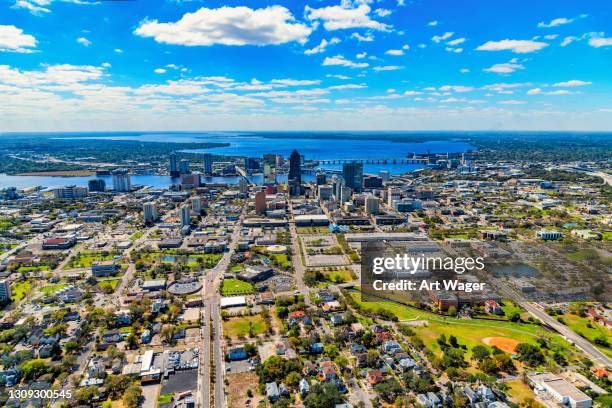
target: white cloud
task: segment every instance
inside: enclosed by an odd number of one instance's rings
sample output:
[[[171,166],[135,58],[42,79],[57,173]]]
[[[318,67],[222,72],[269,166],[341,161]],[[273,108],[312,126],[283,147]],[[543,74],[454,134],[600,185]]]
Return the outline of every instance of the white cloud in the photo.
[[[541,94],[542,92],[541,88],[534,88],[527,91],[527,95],[534,95]]]
[[[36,47],[37,41],[34,36],[24,33],[23,30],[13,25],[0,25],[0,52],[11,52],[28,53],[34,51],[31,49]]]
[[[343,80],[347,80],[352,78],[350,77],[345,75],[333,74],[327,74],[326,77],[331,78],[332,78]]]
[[[356,54],[356,58],[358,59],[362,59],[366,57],[367,56],[367,52],[364,52]]]
[[[330,40],[322,39],[322,40],[319,45],[316,46],[310,49],[305,50],[304,53],[308,55],[323,53],[329,45],[340,43],[340,39],[336,37],[335,37]]]
[[[114,51],[115,53],[122,54],[123,52],[123,50],[119,48],[115,48]]]
[[[547,23],[542,22],[538,23],[538,28],[549,28],[567,24],[573,21],[573,19],[563,18],[556,18]]]
[[[602,47],[608,46],[612,46],[612,37],[600,37],[597,36],[590,38],[588,42],[590,46],[597,48]]]
[[[447,42],[447,45],[454,46],[464,43],[467,40],[464,38],[458,38]]]
[[[406,96],[413,96],[422,94],[422,92],[418,91],[411,90],[409,91],[405,91],[404,94]]]
[[[438,25],[438,21],[434,20],[435,21],[430,21],[427,25],[431,27],[434,27]]]
[[[453,36],[454,34],[454,32],[445,32],[444,34],[440,35],[433,36],[432,39],[433,42],[438,43],[447,39]]]
[[[564,38],[560,45],[562,47],[564,47],[570,44],[578,39],[577,37],[573,36],[568,36]]]
[[[371,19],[369,15],[371,8],[366,4],[362,4],[355,8],[351,8],[350,5],[342,5],[325,7],[316,9],[306,6],[305,11],[306,18],[312,21],[323,20],[323,26],[328,30],[334,30],[356,28],[366,28],[385,31],[389,29],[388,25]]]
[[[331,86],[327,89],[334,90],[355,89],[359,89],[366,88],[366,85],[364,84],[342,84],[344,85],[339,85]]]
[[[548,23],[543,22],[539,22],[537,26],[540,28],[549,28],[556,27],[567,24],[571,23],[576,20],[578,19],[585,18],[589,15],[585,14],[581,14],[580,16],[573,18],[567,18],[563,17],[559,18],[556,18],[552,20]]]
[[[557,38],[558,36],[558,34],[548,34],[550,35],[545,35],[544,38],[548,40],[553,40]]]
[[[469,73],[470,71],[470,69],[466,68],[462,68],[458,71],[460,71],[460,73]]]
[[[474,89],[475,88],[469,86],[453,85],[444,85],[439,88],[440,91],[445,91],[443,92],[451,91],[460,93],[473,91]]]
[[[92,43],[91,41],[84,37],[81,37],[77,38],[76,42],[86,47],[89,47]]]
[[[399,70],[405,68],[402,66],[392,65],[389,65],[385,66],[377,66],[372,69],[377,72],[386,71],[392,71]]]
[[[316,85],[321,83],[321,81],[319,80],[306,80],[286,79],[273,79],[269,82],[274,85],[291,86],[301,86]]]
[[[166,69],[162,68],[157,68],[153,71],[157,74],[164,74],[168,71]]]
[[[458,48],[446,47],[445,50],[449,52],[458,53],[459,53],[463,52],[463,48]]]
[[[101,66],[107,68],[111,67],[111,64],[107,62],[105,62],[101,64]]]
[[[515,72],[515,71],[524,69],[523,65],[518,63],[516,58],[506,63],[502,63],[496,64],[488,68],[483,69],[483,71],[488,72],[502,74],[507,74]]]
[[[590,85],[593,83],[589,81],[575,80],[568,80],[570,81],[559,82],[552,85],[554,87],[578,87],[583,86]]]
[[[380,17],[384,17],[388,16],[392,14],[392,11],[388,9],[378,8],[373,12]]]
[[[527,91],[527,95],[567,95],[572,94],[574,93],[567,90],[543,91],[541,88],[534,88]]]
[[[504,101],[499,101],[499,104],[506,105],[521,105],[526,103],[525,101],[515,100],[502,100]]]
[[[50,3],[50,1],[40,0],[16,0],[12,8],[28,10],[31,14],[35,15],[39,15],[43,13],[48,13],[52,10],[42,6]]]
[[[489,41],[479,46],[476,50],[483,51],[503,51],[508,50],[517,53],[529,53],[537,51],[549,45],[543,42],[534,41],[526,40],[517,40],[505,39],[498,41]]]
[[[386,51],[385,54],[395,56],[400,56],[404,55],[404,51],[401,49],[390,49]]]
[[[246,45],[275,45],[294,41],[305,42],[312,31],[310,27],[295,21],[294,17],[287,8],[280,6],[271,6],[259,9],[254,9],[242,7],[223,7],[215,9],[202,8],[192,13],[187,13],[177,22],[161,23],[156,20],[150,21],[146,20],[133,32],[137,35],[144,37],[153,37],[157,42],[190,46],[209,46],[214,44],[233,45],[239,46]]]
[[[370,42],[374,41],[374,37],[371,35],[362,35],[356,32],[351,34],[351,37],[356,39],[360,42]]]
[[[339,55],[332,57],[326,57],[323,63],[324,66],[343,66],[353,68],[364,68],[369,66],[369,64],[365,62],[361,63],[357,63],[346,59],[341,55]]]

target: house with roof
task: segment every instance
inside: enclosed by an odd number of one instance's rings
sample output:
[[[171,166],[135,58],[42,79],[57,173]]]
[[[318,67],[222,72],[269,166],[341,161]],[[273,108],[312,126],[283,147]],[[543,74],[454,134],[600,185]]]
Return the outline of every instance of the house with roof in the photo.
[[[280,395],[278,387],[275,381],[270,383],[266,383],[265,390],[266,388],[266,397],[272,402],[273,402],[277,401],[280,397]]]
[[[367,382],[369,387],[371,387],[384,381],[384,376],[382,371],[377,369],[372,369],[367,372],[366,379]]]
[[[300,381],[298,386],[299,390],[301,396],[304,397],[307,395],[310,390],[310,385],[307,379],[306,378],[302,378]]]

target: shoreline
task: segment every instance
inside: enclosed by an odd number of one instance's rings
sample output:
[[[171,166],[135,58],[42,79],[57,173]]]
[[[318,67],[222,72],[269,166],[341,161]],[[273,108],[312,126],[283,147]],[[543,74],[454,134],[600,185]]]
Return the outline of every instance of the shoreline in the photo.
[[[37,176],[58,177],[95,176],[96,172],[92,170],[65,170],[63,171],[49,171],[33,172],[29,172],[13,174],[13,176]]]

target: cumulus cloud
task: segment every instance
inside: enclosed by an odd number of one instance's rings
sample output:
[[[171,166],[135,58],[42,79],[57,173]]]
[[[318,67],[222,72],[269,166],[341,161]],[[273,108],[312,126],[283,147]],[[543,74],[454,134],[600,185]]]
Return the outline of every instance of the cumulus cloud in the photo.
[[[376,15],[377,15],[380,17],[384,17],[388,16],[392,14],[392,11],[388,9],[379,8],[374,11]]]
[[[431,27],[434,27],[438,25],[438,21],[434,20],[434,21],[427,22],[429,23],[427,25]]]
[[[84,46],[85,47],[89,47],[92,43],[91,41],[84,37],[80,37],[78,38],[77,38],[76,42]]]
[[[593,83],[589,81],[575,80],[568,80],[570,81],[559,82],[552,85],[555,87],[578,87],[583,86],[590,85]]]
[[[13,25],[0,25],[0,52],[11,52],[26,53],[33,52],[32,49],[36,47],[37,41],[34,36],[24,33],[23,30]]]
[[[365,36],[355,32],[356,33],[352,33],[351,37],[356,39],[360,42],[370,42],[374,41],[374,37],[371,35],[365,35]]]
[[[467,40],[464,38],[458,38],[447,42],[447,45],[454,46],[464,43]]]
[[[432,39],[433,42],[438,43],[447,39],[453,36],[454,34],[454,32],[445,32],[444,34],[440,35],[433,36]]]
[[[460,93],[473,91],[474,89],[475,88],[469,86],[455,85],[445,85],[438,88],[441,91],[447,92],[451,91]]]
[[[372,69],[377,72],[388,71],[392,71],[399,70],[405,68],[402,66],[392,65],[389,65],[385,66],[377,66]]]
[[[280,6],[274,6],[258,9],[242,7],[223,7],[215,9],[202,8],[192,13],[187,13],[179,20],[175,22],[161,23],[156,20],[144,20],[134,32],[138,36],[154,38],[157,42],[189,46],[208,46],[216,44],[241,46],[246,45],[275,45],[294,41],[305,42],[312,31],[310,27],[296,21],[291,13],[287,8]]]
[[[580,16],[573,18],[566,18],[564,17],[556,18],[547,23],[543,22],[539,22],[537,26],[540,28],[549,28],[556,27],[567,24],[571,23],[576,20],[582,18],[584,18],[588,16],[587,14],[581,14]]]
[[[369,66],[369,64],[365,62],[359,63],[349,60],[345,59],[342,55],[337,55],[333,57],[326,57],[323,63],[324,66],[343,66],[351,68],[365,68]]]
[[[502,74],[507,74],[512,73],[518,70],[524,69],[524,65],[517,63],[517,59],[513,59],[507,63],[503,63],[495,64],[488,68],[483,69],[483,71],[488,72]]]
[[[395,56],[400,56],[404,55],[404,51],[401,49],[390,49],[386,51],[385,54]]]
[[[326,30],[334,30],[356,28],[365,28],[384,31],[389,29],[388,25],[371,19],[369,15],[371,8],[366,4],[361,4],[355,8],[350,7],[350,5],[343,4],[336,6],[330,6],[316,9],[306,6],[305,11],[306,18],[312,21],[322,21],[323,25]]]
[[[319,45],[316,46],[310,49],[305,50],[304,53],[308,55],[316,54],[318,53],[322,53],[326,50],[327,46],[339,43],[340,39],[336,37],[335,37],[330,40],[322,39],[322,40]]]
[[[529,53],[537,51],[549,45],[548,43],[535,41],[525,40],[517,40],[506,39],[498,41],[488,41],[475,49],[481,51],[511,51],[515,53]]]
[[[153,71],[157,74],[164,74],[168,71],[166,69],[162,68],[157,68]]]
[[[601,37],[595,36],[591,38],[590,38],[588,42],[590,46],[597,48],[603,47],[612,46],[612,37]]]

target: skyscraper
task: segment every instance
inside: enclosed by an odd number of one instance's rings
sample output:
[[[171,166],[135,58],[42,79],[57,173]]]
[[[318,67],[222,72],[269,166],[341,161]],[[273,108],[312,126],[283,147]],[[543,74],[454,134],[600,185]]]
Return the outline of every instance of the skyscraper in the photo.
[[[106,189],[106,184],[104,180],[100,179],[93,179],[88,181],[88,190],[91,192],[104,192]]]
[[[169,157],[170,160],[169,165],[169,172],[171,177],[178,177],[179,174],[177,162],[177,157],[175,152],[172,152]]]
[[[182,227],[187,226],[189,226],[191,222],[191,218],[190,216],[191,210],[189,206],[187,205],[183,205],[180,210],[180,214],[181,224]]]
[[[263,179],[264,184],[268,185],[272,185],[276,184],[276,172],[274,167],[270,164],[266,162],[264,162],[263,169],[264,181]]]
[[[10,299],[11,295],[10,284],[9,280],[0,280],[0,301],[5,301],[9,299]]]
[[[212,159],[212,155],[209,153],[205,153],[203,156],[203,164],[204,174],[208,176],[212,175],[213,171]]]
[[[318,186],[326,184],[327,180],[326,173],[322,171],[316,173],[316,185]]]
[[[356,192],[361,192],[363,185],[363,164],[356,162],[343,163],[343,177],[347,186],[354,190]]]
[[[189,174],[190,172],[189,161],[186,159],[181,159],[179,163],[179,170],[180,174]]]
[[[294,149],[290,156],[289,161],[289,172],[288,179],[289,185],[290,195],[296,196],[301,194],[301,157],[299,153]]]
[[[158,218],[157,208],[155,203],[149,202],[143,204],[143,214],[144,222],[148,224],[154,223]]]
[[[201,214],[202,210],[202,206],[201,199],[199,196],[196,196],[191,198],[191,207],[194,213],[199,214],[197,215]]]
[[[262,190],[262,191],[257,192],[255,195],[255,210],[257,214],[261,215],[265,215],[266,213],[266,192]]]
[[[112,172],[112,176],[113,190],[116,192],[131,192],[131,183],[130,176],[127,169],[117,169]]]

